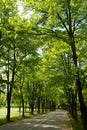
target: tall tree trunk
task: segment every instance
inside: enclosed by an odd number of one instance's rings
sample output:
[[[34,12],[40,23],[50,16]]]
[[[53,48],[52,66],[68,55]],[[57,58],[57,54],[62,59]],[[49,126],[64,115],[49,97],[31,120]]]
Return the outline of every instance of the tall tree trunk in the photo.
[[[48,101],[46,96],[45,103],[45,111],[47,114],[48,110]]]
[[[46,112],[45,111],[45,101],[42,99],[41,101],[42,113]]]
[[[37,102],[38,106],[38,114],[40,114],[40,97],[38,97],[38,104]]]
[[[82,91],[82,84],[80,80],[80,79],[79,75],[80,77],[78,69],[77,68],[78,68],[78,64],[76,50],[75,42],[74,37],[74,33],[72,27],[72,23],[71,12],[70,5],[70,1],[67,1],[68,7],[68,12],[69,26],[68,37],[69,35],[71,50],[72,48],[72,53],[74,64],[76,68],[77,71],[76,74],[76,84],[78,96],[79,100],[81,113],[83,126],[84,130],[87,130],[87,111],[85,103],[83,98]]]
[[[9,89],[11,90],[7,92],[7,122],[11,121],[10,120],[10,116],[11,104],[11,100],[12,88]]]
[[[10,89],[7,93],[7,122],[11,121],[10,120],[10,116],[11,106],[11,100],[12,90],[12,86],[10,86],[10,88],[8,89]]]
[[[77,84],[76,88],[77,86],[77,91],[80,105],[81,114],[82,118],[82,122],[84,130],[87,130],[87,111],[85,103],[83,97],[82,90],[83,86],[82,88],[82,82],[80,81],[79,72],[78,70],[76,73],[77,78],[76,76],[77,80],[76,78],[76,86]],[[73,54],[73,58],[74,64],[76,68],[78,67],[77,62],[76,48],[75,45],[74,38],[71,38],[71,46]],[[70,35],[70,37],[71,37],[71,36]],[[73,36],[72,35],[72,37],[73,37]]]
[[[32,116],[34,113],[34,103],[31,103],[30,105],[31,111]]]
[[[11,102],[11,96],[12,90],[12,86],[10,86],[9,73],[10,73],[9,70],[10,72],[9,66],[9,62],[10,58],[9,60],[10,54],[10,50],[8,48],[8,60],[7,71],[6,75],[7,73],[7,115],[6,119],[7,117],[7,122],[11,121],[10,120],[10,116]]]
[[[50,100],[49,105],[49,110],[52,111],[53,110],[52,106],[52,102]]]
[[[78,78],[77,82],[78,92],[78,94],[80,106],[81,115],[83,127],[84,130],[87,130],[87,108],[85,104],[82,92],[82,87],[81,82]]]
[[[22,87],[23,83],[21,84],[22,81],[20,81],[20,94],[21,98],[22,110],[22,115],[24,118],[24,99],[22,91],[22,89],[23,85]]]
[[[79,71],[76,72],[76,76],[77,80],[76,78],[76,84],[78,96],[80,105],[81,114],[82,118],[82,122],[84,130],[87,130],[87,111],[85,103],[83,97],[82,91],[83,87],[82,86],[82,81],[81,83],[80,79],[79,75],[80,77],[79,72]],[[74,36],[70,35],[71,42],[71,46],[73,55],[73,59],[75,67],[77,68],[78,67],[77,62],[77,58],[76,49],[75,45]]]
[[[22,97],[22,115],[24,118],[25,114],[24,107],[25,109],[24,104],[24,99]]]
[[[76,77],[77,75],[76,79],[77,77],[76,82],[77,86],[75,87],[77,87],[77,91],[79,100],[80,108],[81,112],[82,122],[84,130],[87,130],[87,111],[85,103],[83,98],[82,89],[82,82],[80,81],[79,72],[78,70],[76,73],[77,74]],[[77,57],[76,52],[75,43],[73,40],[71,43],[72,53],[73,51],[73,56],[74,64],[76,68],[78,67],[77,64]]]
[[[8,59],[7,72],[7,120],[9,123],[10,119],[10,114],[11,104],[11,100],[12,92],[14,84],[15,71],[16,65],[16,59],[15,50],[15,46],[14,44],[14,48],[13,52],[14,50],[13,58],[14,58],[12,72],[12,78],[10,83],[9,77],[10,79],[10,74],[9,76],[10,72],[9,65],[10,67],[9,63],[10,59],[9,60],[10,56],[10,49],[8,49]]]
[[[77,99],[76,94],[75,96],[72,92],[72,94],[71,97],[72,95],[71,100],[72,100],[71,103],[71,114],[73,118],[73,119],[77,120],[77,104],[76,97]]]

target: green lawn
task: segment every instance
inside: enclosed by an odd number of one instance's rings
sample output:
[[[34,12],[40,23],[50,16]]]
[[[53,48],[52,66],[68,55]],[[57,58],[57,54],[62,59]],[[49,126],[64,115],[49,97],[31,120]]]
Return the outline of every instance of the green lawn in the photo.
[[[20,113],[18,108],[11,108],[11,121],[15,121],[21,119],[28,118],[32,116],[29,112],[29,111],[28,109],[25,113],[25,117],[22,117],[22,113]],[[6,119],[7,109],[5,108],[0,108],[0,125],[1,125],[6,123]],[[36,114],[36,113],[35,112],[35,114]]]
[[[19,116],[20,113],[19,112],[18,108],[11,108],[11,117],[18,116]],[[5,118],[6,117],[7,109],[5,108],[0,108],[0,118]]]

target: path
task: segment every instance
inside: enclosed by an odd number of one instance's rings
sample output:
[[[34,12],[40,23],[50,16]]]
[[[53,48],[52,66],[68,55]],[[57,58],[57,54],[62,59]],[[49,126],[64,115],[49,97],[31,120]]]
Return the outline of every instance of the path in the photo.
[[[48,113],[48,114],[41,115],[36,117],[34,117],[30,119],[25,119],[21,121],[16,122],[7,124],[2,126],[0,126],[0,130],[71,130],[70,128],[70,124],[68,120],[67,112],[62,110],[58,110],[58,111]]]

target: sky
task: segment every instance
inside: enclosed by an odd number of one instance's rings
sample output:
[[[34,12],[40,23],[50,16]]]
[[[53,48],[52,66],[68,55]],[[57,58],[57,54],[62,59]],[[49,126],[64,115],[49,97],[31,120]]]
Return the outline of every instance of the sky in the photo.
[[[28,18],[29,20],[30,15],[33,13],[32,10],[29,10],[24,13],[23,14],[24,9],[23,6],[25,5],[24,2],[17,2],[19,15],[20,15],[22,19],[23,18],[27,19]]]

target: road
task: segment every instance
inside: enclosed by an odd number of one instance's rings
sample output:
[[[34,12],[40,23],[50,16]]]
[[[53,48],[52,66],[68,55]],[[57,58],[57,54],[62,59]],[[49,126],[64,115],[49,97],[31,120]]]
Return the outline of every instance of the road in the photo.
[[[47,113],[49,114],[44,114],[39,116],[28,119],[25,119],[17,122],[11,123],[5,124],[7,125],[0,126],[0,130],[71,130],[70,125],[67,114],[67,112],[62,110],[56,110],[58,111]]]

